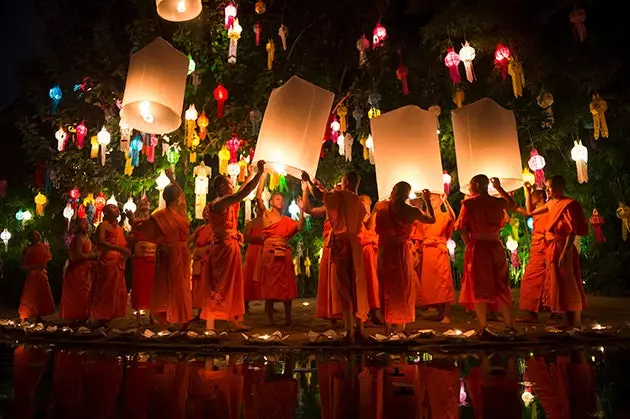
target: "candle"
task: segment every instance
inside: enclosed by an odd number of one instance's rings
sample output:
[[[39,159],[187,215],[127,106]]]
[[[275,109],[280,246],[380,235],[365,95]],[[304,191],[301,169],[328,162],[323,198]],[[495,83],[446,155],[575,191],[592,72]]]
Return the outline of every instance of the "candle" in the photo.
[[[260,339],[264,340],[268,340],[270,336],[266,334],[264,335],[259,336]]]
[[[310,306],[310,303],[308,302],[304,302],[303,301],[302,306],[306,307]]]
[[[458,335],[462,335],[462,332],[460,330],[456,329],[455,330],[455,335],[460,336]]]

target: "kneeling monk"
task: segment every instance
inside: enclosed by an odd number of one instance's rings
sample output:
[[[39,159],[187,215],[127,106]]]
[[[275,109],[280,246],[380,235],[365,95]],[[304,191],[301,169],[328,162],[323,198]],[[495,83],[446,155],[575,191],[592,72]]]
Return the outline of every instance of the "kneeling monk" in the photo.
[[[52,259],[51,254],[47,245],[41,242],[41,236],[39,232],[33,231],[31,237],[31,245],[24,250],[21,265],[22,269],[27,271],[26,279],[23,289],[18,312],[22,322],[28,318],[39,318],[55,313],[54,303],[47,275],[46,268],[47,263]]]
[[[79,218],[73,222],[74,237],[71,241],[68,265],[64,273],[62,291],[60,318],[64,320],[77,321],[85,321],[89,319],[90,297],[90,292],[92,281],[92,273],[97,254],[93,251],[91,242],[87,235],[89,231],[89,221],[85,218]]]

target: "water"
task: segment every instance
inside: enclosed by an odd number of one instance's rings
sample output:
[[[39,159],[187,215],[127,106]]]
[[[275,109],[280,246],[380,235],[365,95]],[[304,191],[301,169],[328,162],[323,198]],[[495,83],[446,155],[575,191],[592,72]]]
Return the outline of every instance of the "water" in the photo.
[[[421,352],[392,354],[371,352],[351,353],[284,352],[243,354],[237,353],[204,355],[169,353],[133,353],[21,346],[0,346],[0,418],[215,418],[254,419],[313,418],[336,419],[356,418],[393,419],[416,418],[550,418],[567,419],[601,417],[618,418],[628,417],[629,408],[627,376],[630,371],[629,352],[619,347],[591,347],[524,350],[454,354]]]

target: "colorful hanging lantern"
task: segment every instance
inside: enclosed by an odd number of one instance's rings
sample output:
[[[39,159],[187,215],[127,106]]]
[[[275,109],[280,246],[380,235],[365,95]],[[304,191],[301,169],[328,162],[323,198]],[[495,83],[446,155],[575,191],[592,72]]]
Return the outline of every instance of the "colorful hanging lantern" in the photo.
[[[231,138],[226,142],[226,146],[230,153],[230,162],[233,163],[237,162],[238,151],[239,151],[241,144],[241,140],[239,140],[236,134],[237,133],[233,133]]]
[[[99,150],[98,137],[96,136],[92,136],[90,140],[91,145],[90,158],[94,159],[98,157],[99,155]]]
[[[59,130],[56,131],[55,136],[55,137],[58,142],[58,146],[57,148],[59,152],[60,152],[64,151],[68,135],[67,135],[66,131],[61,128],[60,126]]]
[[[103,193],[104,192],[100,192],[98,196],[95,198],[94,203],[95,210],[94,221],[96,224],[100,223],[100,222],[102,218],[102,211],[104,207],[106,204],[106,199]]]
[[[260,111],[256,110],[252,110],[251,112],[250,110],[249,116],[251,124],[251,130],[252,136],[257,136],[259,132],[260,128],[260,124],[262,120],[262,115]]]
[[[185,138],[187,148],[192,148],[193,135],[195,131],[196,125],[196,121],[198,117],[198,113],[194,105],[195,104],[191,104],[185,113],[186,126],[185,127]]]
[[[460,60],[464,63],[467,78],[468,82],[472,83],[476,79],[473,66],[473,61],[476,56],[476,52],[474,48],[468,44],[467,40],[460,50],[458,55]]]
[[[240,170],[238,178],[238,182],[242,184],[245,181],[248,174],[248,168],[249,164],[246,159],[242,156],[241,157],[238,163]]]
[[[255,3],[255,12],[260,15],[266,12],[266,4],[262,1],[260,0]]]
[[[269,39],[267,44],[266,45],[266,50],[268,54],[267,57],[267,67],[270,72],[273,68],[273,64],[275,55],[275,45],[272,39]]]
[[[203,140],[206,138],[207,132],[207,128],[209,124],[209,121],[206,115],[204,110],[198,118],[196,122],[197,122],[197,126],[199,127],[199,134],[198,134],[200,139]]]
[[[523,184],[528,183],[533,186],[536,182],[536,178],[532,172],[527,168],[524,168],[522,175]]]
[[[337,138],[336,142],[338,146],[338,151],[340,156],[344,156],[345,154],[345,138],[344,134],[340,134]]]
[[[256,191],[252,189],[252,191],[244,200],[244,220],[247,224],[250,220],[251,222],[252,214],[252,200],[255,199],[255,195]]]
[[[294,271],[295,275],[297,276],[301,275],[300,257],[299,256],[295,256],[293,259]]]
[[[68,203],[63,211],[63,217],[66,218],[67,222],[67,229],[69,232],[71,219],[73,218],[75,212],[70,203]]]
[[[607,110],[607,102],[601,98],[599,94],[594,94],[592,101],[589,106],[590,111],[593,117],[593,127],[594,131],[593,136],[596,141],[600,138],[600,131],[601,133],[601,137],[608,138],[609,134],[605,113]]]
[[[287,27],[283,24],[281,24],[278,33],[282,43],[283,49],[285,51],[287,51],[287,40],[289,32]]]
[[[630,233],[630,207],[621,201],[618,208],[616,212],[617,217],[621,220],[622,226],[622,238],[624,242],[628,240],[628,233]]]
[[[396,72],[396,75],[399,81],[401,82],[403,95],[407,95],[409,94],[407,78],[408,76],[408,69],[405,67],[401,58],[399,65]]]
[[[449,48],[447,53],[444,59],[445,64],[449,70],[449,74],[453,83],[453,84],[457,84],[461,83],[461,77],[459,71],[460,58],[458,54],[454,50],[453,48]]]
[[[544,90],[543,89],[537,98],[537,102],[538,106],[542,108],[546,118],[541,124],[545,128],[552,128],[554,121],[554,116],[552,106],[554,102],[554,99],[552,94]]]
[[[202,12],[202,4],[201,0],[156,0],[156,6],[158,15],[163,19],[173,22],[182,22],[191,20],[197,17]]]
[[[166,187],[167,186],[171,183],[169,178],[166,175],[164,170],[162,170],[159,175],[156,179],[156,189],[158,190],[159,194],[159,209],[162,209],[166,207],[166,204],[163,197],[163,192]]]
[[[88,130],[84,122],[81,122],[76,128],[76,133],[77,137],[76,140],[76,144],[78,149],[83,149],[85,136],[87,135]]]
[[[169,149],[167,153],[167,161],[173,166],[175,166],[178,162],[180,158],[180,147],[176,144],[174,144],[169,147]]]
[[[101,163],[104,167],[106,158],[107,151],[107,147],[111,141],[111,135],[107,130],[104,125],[97,135],[97,140],[100,147]]]
[[[95,201],[93,193],[88,193],[86,197],[84,198],[83,203],[84,206],[94,205]]]
[[[446,195],[450,195],[450,187],[452,180],[452,178],[450,174],[445,170],[444,170],[442,175],[444,187],[444,192]]]
[[[355,108],[352,113],[352,115],[355,120],[355,129],[358,130],[362,127],[361,126],[363,115],[363,110],[359,108]]]
[[[374,50],[382,46],[387,38],[387,33],[386,28],[381,25],[380,20],[376,25],[373,31],[373,42],[372,46]]]
[[[70,190],[68,194],[70,199],[70,202],[73,206],[74,207],[78,204],[80,196],[81,196],[80,191],[77,187],[75,187]]]
[[[509,48],[499,43],[495,51],[494,56],[494,60],[495,66],[499,68],[501,72],[502,78],[505,80],[507,77],[509,63],[509,59],[511,55]]]
[[[510,251],[511,255],[511,261],[512,267],[516,268],[520,267],[520,261],[518,255],[518,242],[511,236],[509,236],[506,242],[506,248]]]
[[[8,250],[8,243],[12,236],[8,229],[4,228],[4,229],[0,234],[0,240],[2,240],[4,244],[5,252],[9,251]]]
[[[217,102],[217,117],[222,119],[224,111],[224,104],[228,97],[228,92],[226,88],[220,83],[214,90],[213,94],[215,99]]]
[[[237,163],[233,162],[228,164],[227,171],[233,185],[236,186],[237,184],[237,178],[240,172],[240,167]]]
[[[209,178],[211,177],[212,172],[210,167],[206,166],[203,161],[193,169],[193,175],[195,178],[195,219],[203,219],[203,211],[206,205],[206,196],[208,193]]]
[[[129,153],[129,146],[133,129],[121,118],[119,123],[120,133],[120,150],[124,153]]]
[[[368,112],[368,118],[371,119],[380,116],[381,112],[379,108],[379,103],[381,99],[381,95],[377,92],[372,92],[368,97],[368,102],[371,106]]]
[[[114,194],[112,194],[112,196],[106,201],[106,205],[112,205],[118,207],[118,201],[116,199]]]
[[[149,142],[149,145],[147,153],[147,161],[150,163],[154,163],[155,155],[155,150],[158,144],[158,140],[156,135],[152,134],[151,134]]]
[[[260,45],[262,30],[262,25],[258,22],[257,21],[254,25],[255,41],[256,46],[258,46]]]
[[[57,111],[59,103],[63,96],[62,90],[61,89],[59,85],[56,85],[49,90],[49,96],[52,101],[52,105],[51,110],[52,115],[55,115]]]
[[[220,174],[224,175],[228,175],[228,166],[231,156],[231,154],[225,144],[220,150],[218,153],[219,163],[219,170]]]
[[[41,216],[45,215],[44,214],[44,209],[47,203],[47,199],[45,195],[41,194],[41,192],[40,192],[35,196],[34,200],[36,207],[36,215]]]
[[[340,128],[339,129],[341,133],[343,133],[347,131],[347,118],[348,110],[346,106],[342,103],[338,106],[337,111],[338,112],[336,112],[339,119]]]
[[[523,93],[523,87],[525,84],[525,79],[523,69],[521,63],[513,56],[509,58],[508,72],[511,77],[512,81],[513,92],[515,97],[522,97]]]
[[[192,145],[189,155],[189,162],[194,163],[196,163],[197,159],[197,154],[195,150],[196,150],[200,143],[200,141],[199,137],[196,132],[193,132],[193,136]]]
[[[136,134],[130,145],[130,153],[131,163],[134,168],[139,166],[140,154],[143,147],[143,143],[141,138],[139,134]]]
[[[225,14],[225,29],[228,30],[232,26],[237,15],[237,10],[233,3],[230,2],[225,8],[224,10]]]
[[[446,244],[447,248],[448,249],[451,261],[454,262],[455,260],[455,256],[456,242],[452,239],[448,239],[448,240]]]
[[[573,31],[577,39],[582,43],[587,37],[587,32],[586,28],[584,24],[586,17],[586,13],[584,9],[575,9],[569,14],[569,19],[574,25]]]
[[[237,52],[238,40],[241,38],[242,28],[239,22],[238,18],[236,18],[233,25],[229,28],[228,33],[228,37],[230,41],[229,44],[228,59],[228,63],[235,64],[237,59]]]
[[[546,162],[543,156],[539,155],[536,149],[532,149],[530,153],[530,158],[528,161],[528,165],[530,169],[534,171],[535,181],[536,185],[540,188],[544,188],[545,180],[544,169]]]
[[[458,87],[454,90],[453,95],[453,102],[456,104],[457,108],[461,108],[463,104],[463,102],[465,98],[465,94],[463,90],[459,87]]]
[[[606,238],[604,235],[603,231],[604,217],[601,216],[596,208],[594,208],[591,216],[589,220],[590,223],[593,228],[595,235],[595,242],[600,243],[606,242]]]
[[[364,33],[361,37],[358,41],[357,40],[356,47],[359,52],[359,66],[363,66],[368,63],[367,62],[367,56],[366,52],[369,48],[370,45]]]
[[[588,151],[586,147],[582,145],[581,139],[580,141],[574,141],[574,146],[571,151],[572,158],[576,163],[578,181],[580,184],[588,182],[588,172],[587,167],[588,155]]]

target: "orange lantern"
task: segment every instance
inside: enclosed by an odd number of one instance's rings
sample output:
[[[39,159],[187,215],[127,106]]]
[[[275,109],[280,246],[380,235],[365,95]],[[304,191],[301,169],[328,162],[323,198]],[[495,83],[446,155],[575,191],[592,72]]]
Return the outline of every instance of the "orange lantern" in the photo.
[[[174,22],[181,22],[191,20],[198,16],[202,10],[202,4],[201,0],[156,0],[157,13],[163,19]]]

